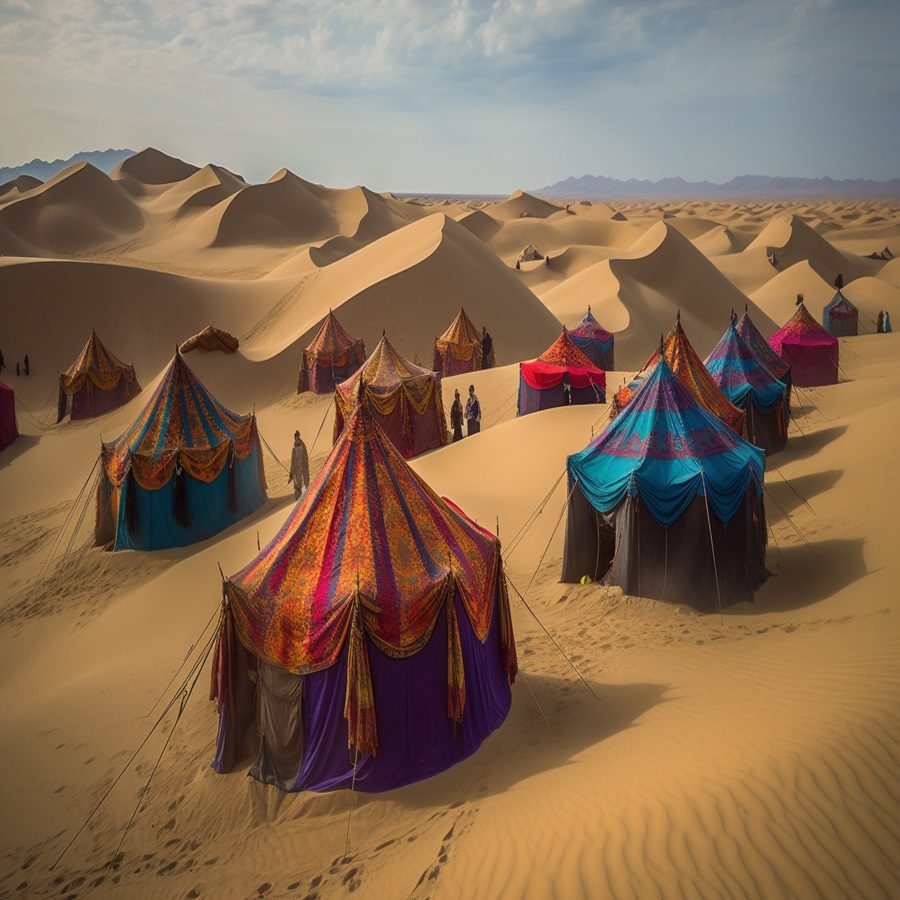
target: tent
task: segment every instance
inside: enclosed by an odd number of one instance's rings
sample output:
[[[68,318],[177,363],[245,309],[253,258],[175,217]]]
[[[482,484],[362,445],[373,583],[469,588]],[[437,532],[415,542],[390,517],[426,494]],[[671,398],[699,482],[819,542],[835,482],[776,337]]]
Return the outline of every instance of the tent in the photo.
[[[337,384],[345,380],[361,366],[366,359],[364,340],[350,337],[330,309],[319,330],[311,343],[302,351],[298,381],[298,393],[309,391],[319,394],[332,392]]]
[[[854,336],[858,335],[858,309],[842,292],[840,287],[833,298],[823,309],[823,326],[828,333],[835,337]]]
[[[804,387],[838,383],[839,342],[813,319],[803,303],[799,302],[795,313],[789,321],[769,338],[769,345],[791,368],[792,384]]]
[[[517,415],[522,416],[544,409],[565,405],[565,379],[568,378],[572,404],[605,403],[606,376],[576,345],[565,328],[559,338],[534,361],[520,363],[520,374]]]
[[[18,434],[15,407],[15,397],[13,388],[0,381],[0,451],[8,446],[17,438]]]
[[[225,604],[213,666],[213,698],[218,701],[219,727],[214,770],[228,772],[239,758],[245,731],[255,724],[259,734],[251,775],[286,791],[356,789],[369,792],[389,790],[437,774],[471,755],[507,717],[517,663],[500,542],[449,502],[437,496],[403,459],[364,404],[357,407],[312,485],[271,542],[250,563],[224,583]],[[247,673],[255,669],[255,688]]]
[[[534,261],[544,259],[544,256],[539,251],[534,244],[528,244],[523,250],[519,258],[520,261]]]
[[[766,522],[762,486],[765,468],[765,451],[746,442],[701,404],[674,374],[663,357],[623,411],[586,449],[567,458],[570,487],[562,577],[565,582],[578,582],[585,575],[621,586],[627,594],[680,601],[706,612],[752,598],[754,591],[765,579]]]
[[[373,353],[351,377],[337,385],[335,393],[335,418],[333,440],[337,442],[345,423],[361,398],[378,423],[404,457],[409,458],[447,443],[447,428],[441,389],[441,374],[409,362],[399,354],[383,335]]]
[[[788,409],[790,409],[791,367],[777,354],[773,351],[768,342],[759,331],[753,322],[746,309],[736,326],[738,333],[758,359],[780,381],[786,385]]]
[[[614,369],[614,335],[603,328],[592,314],[590,305],[587,314],[569,334],[575,344],[591,361],[598,368],[608,371]]]
[[[446,377],[494,367],[494,352],[492,347],[487,361],[483,361],[483,351],[482,336],[477,330],[462,307],[450,327],[439,337],[435,338],[434,355],[434,370]]]
[[[182,343],[179,349],[182,354],[198,349],[208,352],[219,351],[230,354],[236,352],[240,344],[236,337],[211,325],[207,325],[203,330],[192,336]]]
[[[745,412],[733,405],[714,382],[687,337],[681,324],[679,311],[675,325],[663,343],[663,353],[671,370],[687,389],[709,410],[737,433],[743,435],[745,431]],[[645,364],[642,369],[629,384],[618,389],[614,397],[613,414],[618,415],[658,364],[661,352],[657,350]]]
[[[90,337],[72,366],[59,376],[58,415],[57,422],[61,421],[68,412],[73,420],[99,416],[123,405],[141,391],[132,365],[123,363],[106,348],[93,329]]]
[[[749,441],[769,453],[782,449],[787,442],[787,387],[759,361],[737,331],[735,314],[725,334],[705,361],[706,368],[715,383],[732,404],[745,412],[746,436]]]
[[[207,391],[177,352],[148,402],[133,424],[117,440],[102,444],[95,535],[97,545],[112,544],[113,549],[153,550],[187,545],[207,538],[254,512],[266,499],[266,486],[260,440],[255,415],[241,416],[226,409]]]

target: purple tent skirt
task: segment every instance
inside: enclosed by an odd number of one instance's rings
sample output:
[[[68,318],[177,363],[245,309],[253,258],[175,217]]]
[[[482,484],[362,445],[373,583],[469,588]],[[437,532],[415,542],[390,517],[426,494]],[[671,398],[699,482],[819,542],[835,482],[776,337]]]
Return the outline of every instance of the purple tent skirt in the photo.
[[[517,415],[521,416],[545,409],[559,407],[564,405],[564,391],[562,383],[546,390],[540,390],[532,387],[520,378]],[[571,404],[575,405],[595,403],[605,403],[605,391],[601,388],[589,385],[585,388],[571,388]]]
[[[485,642],[478,641],[457,594],[456,603],[465,674],[466,698],[462,723],[454,724],[447,715],[447,611],[441,611],[430,640],[420,652],[401,660],[387,656],[366,638],[377,718],[378,750],[376,756],[357,759],[355,788],[367,792],[386,791],[438,774],[473,754],[488,735],[504,722],[511,704],[511,689],[502,664],[497,607]],[[220,718],[214,769],[219,773],[231,770],[240,754],[243,737],[255,714],[259,739],[250,775],[287,791],[326,791],[352,787],[355,752],[348,748],[348,728],[343,713],[346,685],[346,646],[335,666],[306,676],[297,676],[260,661],[255,692],[246,670],[250,655],[239,646],[238,695],[234,710],[225,710]]]

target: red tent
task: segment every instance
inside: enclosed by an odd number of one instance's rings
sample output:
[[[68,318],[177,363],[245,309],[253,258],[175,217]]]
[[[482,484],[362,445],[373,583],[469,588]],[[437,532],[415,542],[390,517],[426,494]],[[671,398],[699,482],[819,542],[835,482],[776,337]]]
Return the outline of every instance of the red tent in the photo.
[[[814,320],[801,301],[794,315],[782,328],[770,337],[769,345],[791,368],[792,383],[801,387],[814,386],[838,383],[839,341]]]
[[[363,340],[354,338],[348,334],[338,321],[330,309],[328,314],[312,342],[302,351],[298,381],[298,394],[308,390],[319,394],[332,392],[338,383],[342,382],[355,372],[365,360],[365,346]]]
[[[15,408],[15,400],[13,388],[0,381],[0,450],[4,449],[14,441],[18,435]]]
[[[570,404],[605,403],[606,373],[595,366],[591,361],[576,345],[565,328],[559,338],[533,362],[520,363],[520,378],[517,415],[521,416],[543,409],[567,405],[565,385],[568,381]]]

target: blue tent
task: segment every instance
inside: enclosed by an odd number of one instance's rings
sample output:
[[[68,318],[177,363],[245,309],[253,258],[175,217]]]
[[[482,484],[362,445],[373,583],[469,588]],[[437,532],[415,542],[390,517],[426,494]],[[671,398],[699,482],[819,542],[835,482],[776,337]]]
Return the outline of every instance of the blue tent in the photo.
[[[212,536],[253,512],[267,499],[260,440],[254,415],[240,416],[223,407],[204,387],[177,352],[149,401],[131,427],[113,442],[102,444],[95,536],[98,545],[112,544],[113,549],[151,550],[188,545]]]
[[[587,314],[569,333],[578,348],[599,368],[605,371],[614,370],[614,334],[602,327],[592,313],[589,305]]]
[[[586,449],[567,458],[570,491],[563,573],[564,582],[604,576],[630,593],[677,600],[707,610],[752,598],[753,591],[765,578],[766,529],[762,487],[765,469],[765,452],[747,442],[702,406],[674,375],[662,358],[621,414]]]
[[[737,331],[736,316],[732,315],[732,321],[725,334],[705,361],[705,366],[713,381],[732,404],[746,412],[745,424],[748,440],[768,453],[783,448],[787,440],[787,402],[788,388],[759,360],[750,347]]]

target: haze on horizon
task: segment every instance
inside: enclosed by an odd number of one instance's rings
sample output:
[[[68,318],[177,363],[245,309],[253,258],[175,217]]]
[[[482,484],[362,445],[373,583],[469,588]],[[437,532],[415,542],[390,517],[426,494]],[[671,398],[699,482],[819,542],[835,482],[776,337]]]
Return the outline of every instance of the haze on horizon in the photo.
[[[8,0],[0,6],[0,77],[8,90],[0,114],[4,138],[0,166],[69,156],[78,150],[154,146],[199,164],[216,161],[258,182],[284,165],[311,180],[337,185],[362,182],[377,190],[491,193],[538,186],[587,172],[612,176],[722,181],[745,173],[886,180],[897,177],[900,154],[900,5],[890,0],[767,0],[735,4],[696,0],[535,0],[456,0],[439,6],[422,0],[312,0],[299,6],[280,0],[228,0],[182,5],[169,0],[114,6],[100,0],[74,0],[69,4]]]

